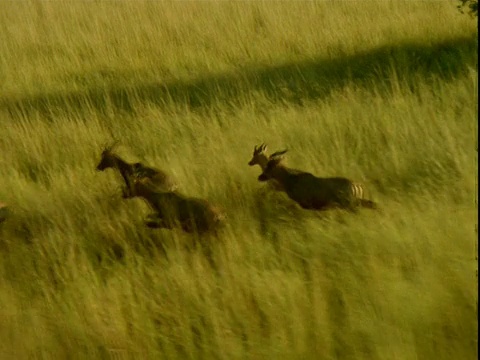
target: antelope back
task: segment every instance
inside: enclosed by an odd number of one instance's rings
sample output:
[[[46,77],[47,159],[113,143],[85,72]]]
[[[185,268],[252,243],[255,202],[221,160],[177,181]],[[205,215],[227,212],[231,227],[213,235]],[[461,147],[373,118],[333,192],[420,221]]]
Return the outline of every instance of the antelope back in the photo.
[[[178,186],[177,182],[170,176],[165,172],[161,170],[146,166],[141,163],[136,163],[132,165],[132,173],[134,178],[140,179],[145,178],[149,178],[151,186],[155,186],[158,191],[165,191],[169,192],[177,190]]]

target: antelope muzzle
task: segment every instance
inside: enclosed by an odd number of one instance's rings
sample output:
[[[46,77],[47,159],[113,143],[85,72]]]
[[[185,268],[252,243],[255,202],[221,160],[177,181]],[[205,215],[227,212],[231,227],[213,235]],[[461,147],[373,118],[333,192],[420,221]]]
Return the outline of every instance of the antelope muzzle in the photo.
[[[102,171],[105,170],[108,166],[107,162],[103,160],[96,166],[96,170],[98,171]]]

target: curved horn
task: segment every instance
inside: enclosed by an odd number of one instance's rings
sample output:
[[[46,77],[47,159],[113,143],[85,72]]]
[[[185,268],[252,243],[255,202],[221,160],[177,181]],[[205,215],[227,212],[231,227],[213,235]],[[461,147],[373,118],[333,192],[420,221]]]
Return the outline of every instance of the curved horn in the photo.
[[[258,153],[262,152],[266,150],[267,146],[265,143],[261,143],[260,145],[256,145],[254,148],[254,152]]]

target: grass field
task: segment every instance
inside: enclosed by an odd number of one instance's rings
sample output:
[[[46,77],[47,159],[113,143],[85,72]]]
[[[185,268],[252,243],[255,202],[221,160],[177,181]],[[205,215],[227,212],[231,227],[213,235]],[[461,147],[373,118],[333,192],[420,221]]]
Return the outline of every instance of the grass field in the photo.
[[[477,359],[477,115],[477,21],[456,11],[456,1],[377,1],[260,2],[26,1],[0,3],[0,200],[10,205],[11,217],[0,226],[0,359],[98,359]],[[95,172],[102,148],[115,137],[121,140],[119,155],[165,169],[175,177],[186,194],[207,198],[225,208],[229,219],[219,238],[210,238],[211,262],[191,236],[177,231],[147,229],[142,223],[149,210],[140,199],[121,200],[119,179],[113,171]],[[265,141],[273,151],[288,147],[287,165],[323,176],[345,176],[365,183],[380,211],[363,210],[356,214],[333,211],[321,214],[299,209],[284,195],[257,181],[260,169],[247,166],[255,145]]]

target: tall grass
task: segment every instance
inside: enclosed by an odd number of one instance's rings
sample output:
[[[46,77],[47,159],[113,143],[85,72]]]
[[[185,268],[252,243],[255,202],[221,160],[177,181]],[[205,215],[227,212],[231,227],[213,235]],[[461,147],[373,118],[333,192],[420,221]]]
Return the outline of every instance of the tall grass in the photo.
[[[0,228],[0,358],[78,358],[360,359],[474,359],[477,355],[476,205],[477,201],[477,34],[474,21],[456,11],[454,3],[401,1],[327,2],[2,2],[0,16],[0,198],[8,204],[13,214]],[[146,229],[142,222],[148,211],[143,201],[120,199],[120,182],[113,172],[95,172],[102,147],[114,137],[121,139],[120,155],[164,168],[177,178],[184,193],[209,199],[227,209],[228,222],[220,237],[210,239],[210,258],[191,236],[177,231]],[[256,180],[260,169],[247,167],[254,145],[264,141],[274,150],[289,147],[288,166],[305,169],[321,176],[342,175],[365,183],[382,210],[347,214],[339,210],[320,214],[296,208],[284,194],[273,192]]]

